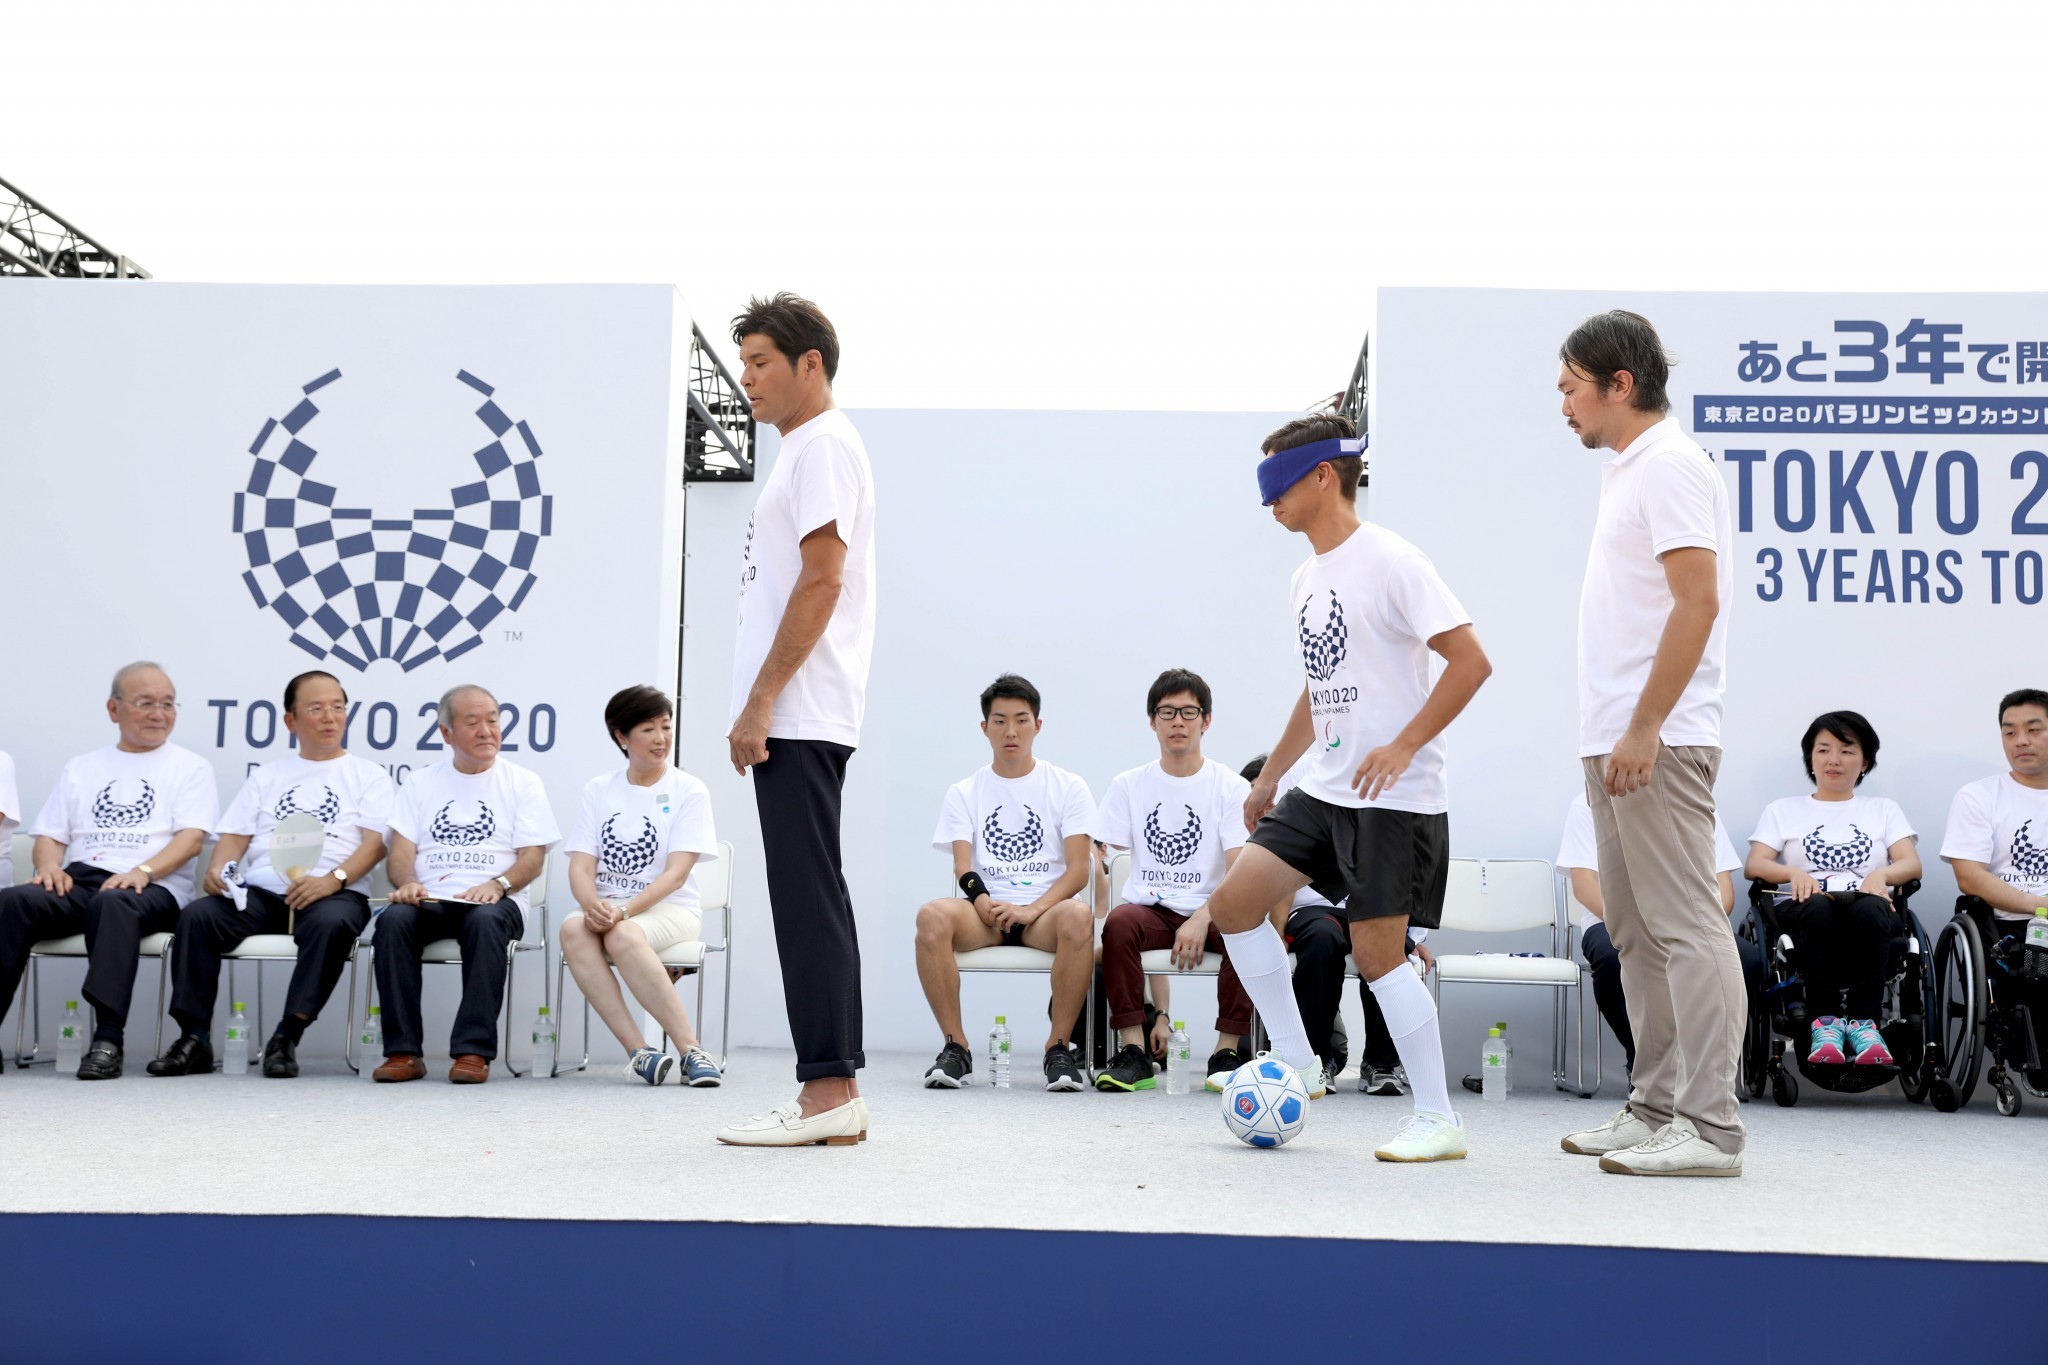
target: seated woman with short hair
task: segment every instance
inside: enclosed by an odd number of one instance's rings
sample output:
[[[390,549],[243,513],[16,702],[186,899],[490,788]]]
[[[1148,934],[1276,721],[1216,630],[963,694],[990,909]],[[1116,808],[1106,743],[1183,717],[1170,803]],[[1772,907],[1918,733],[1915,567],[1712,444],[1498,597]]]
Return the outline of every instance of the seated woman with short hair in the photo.
[[[568,843],[570,888],[581,912],[564,920],[559,946],[579,988],[629,1055],[628,1073],[656,1086],[668,1076],[675,1059],[646,1044],[610,967],[682,1052],[686,1085],[717,1086],[723,1079],[718,1065],[701,1046],[660,955],[665,949],[698,939],[701,919],[696,864],[719,857],[708,790],[701,780],[668,763],[673,747],[673,708],[667,696],[653,687],[633,686],[613,695],[605,710],[606,730],[628,760],[625,768],[594,778],[584,789],[574,833]]]
[[[1802,760],[1814,792],[1772,802],[1761,815],[1745,866],[1746,875],[1782,887],[1774,916],[1794,943],[1793,957],[1803,979],[1812,1035],[1808,1063],[1892,1065],[1877,1025],[1897,914],[1890,900],[1890,890],[1921,875],[1916,835],[1900,806],[1889,798],[1857,794],[1861,781],[1875,766],[1880,739],[1864,716],[1847,710],[1823,714],[1811,723],[1801,741]]]

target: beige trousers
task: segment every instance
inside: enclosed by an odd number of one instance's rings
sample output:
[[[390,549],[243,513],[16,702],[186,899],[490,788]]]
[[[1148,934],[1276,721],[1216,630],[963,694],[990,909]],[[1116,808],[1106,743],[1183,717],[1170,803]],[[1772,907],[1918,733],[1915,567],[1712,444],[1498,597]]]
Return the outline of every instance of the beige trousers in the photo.
[[[1622,981],[1637,1049],[1630,1103],[1637,1117],[1656,1128],[1681,1116],[1691,1121],[1704,1139],[1726,1152],[1740,1152],[1746,1140],[1735,1091],[1748,1000],[1729,918],[1722,910],[1713,862],[1715,809],[1712,791],[1722,753],[1716,747],[1662,747],[1648,787],[1615,799],[1604,788],[1605,755],[1582,759],[1597,842],[1597,859],[1609,933],[1619,954]]]

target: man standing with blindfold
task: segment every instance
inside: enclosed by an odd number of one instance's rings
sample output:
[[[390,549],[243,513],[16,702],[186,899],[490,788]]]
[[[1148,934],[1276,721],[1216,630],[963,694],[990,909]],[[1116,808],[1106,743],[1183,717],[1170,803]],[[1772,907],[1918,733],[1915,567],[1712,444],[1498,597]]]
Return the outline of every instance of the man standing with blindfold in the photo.
[[[1416,1110],[1375,1156],[1391,1162],[1463,1158],[1466,1134],[1450,1103],[1434,999],[1407,961],[1407,926],[1438,927],[1449,873],[1443,730],[1462,711],[1492,670],[1468,617],[1422,551],[1395,534],[1360,520],[1355,503],[1366,444],[1342,415],[1322,415],[1291,422],[1267,438],[1258,474],[1262,500],[1283,527],[1306,535],[1314,553],[1295,573],[1288,602],[1307,682],[1244,807],[1250,840],[1208,905],[1245,988],[1270,1027],[1274,1050],[1301,1074],[1313,1098],[1328,1088],[1321,1061],[1310,1044],[1293,995],[1284,942],[1266,915],[1306,885],[1346,910],[1354,959],[1378,1002],[1411,1083]],[[1277,780],[1313,748],[1300,784],[1275,805]],[[1432,650],[1447,663],[1432,687]]]

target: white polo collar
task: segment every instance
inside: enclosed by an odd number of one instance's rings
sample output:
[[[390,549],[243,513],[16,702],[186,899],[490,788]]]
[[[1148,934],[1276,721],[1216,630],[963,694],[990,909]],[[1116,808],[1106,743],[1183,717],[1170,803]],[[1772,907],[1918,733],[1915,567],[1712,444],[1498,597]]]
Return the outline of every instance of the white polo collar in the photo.
[[[1668,416],[1641,433],[1630,445],[1611,457],[1606,463],[1617,468],[1628,463],[1668,435],[1667,428],[1674,428],[1674,419]]]

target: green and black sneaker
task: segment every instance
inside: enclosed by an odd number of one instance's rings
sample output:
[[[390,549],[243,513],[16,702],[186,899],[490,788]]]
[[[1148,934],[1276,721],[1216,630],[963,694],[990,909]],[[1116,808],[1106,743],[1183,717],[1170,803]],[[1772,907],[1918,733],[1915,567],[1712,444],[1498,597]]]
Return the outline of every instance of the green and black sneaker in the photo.
[[[1141,1045],[1127,1044],[1119,1049],[1108,1068],[1098,1074],[1095,1082],[1097,1090],[1125,1092],[1156,1089],[1153,1065],[1145,1049]]]
[[[1222,1093],[1230,1075],[1254,1058],[1249,1052],[1231,1048],[1220,1048],[1209,1057],[1205,1072],[1205,1089],[1214,1093]]]

